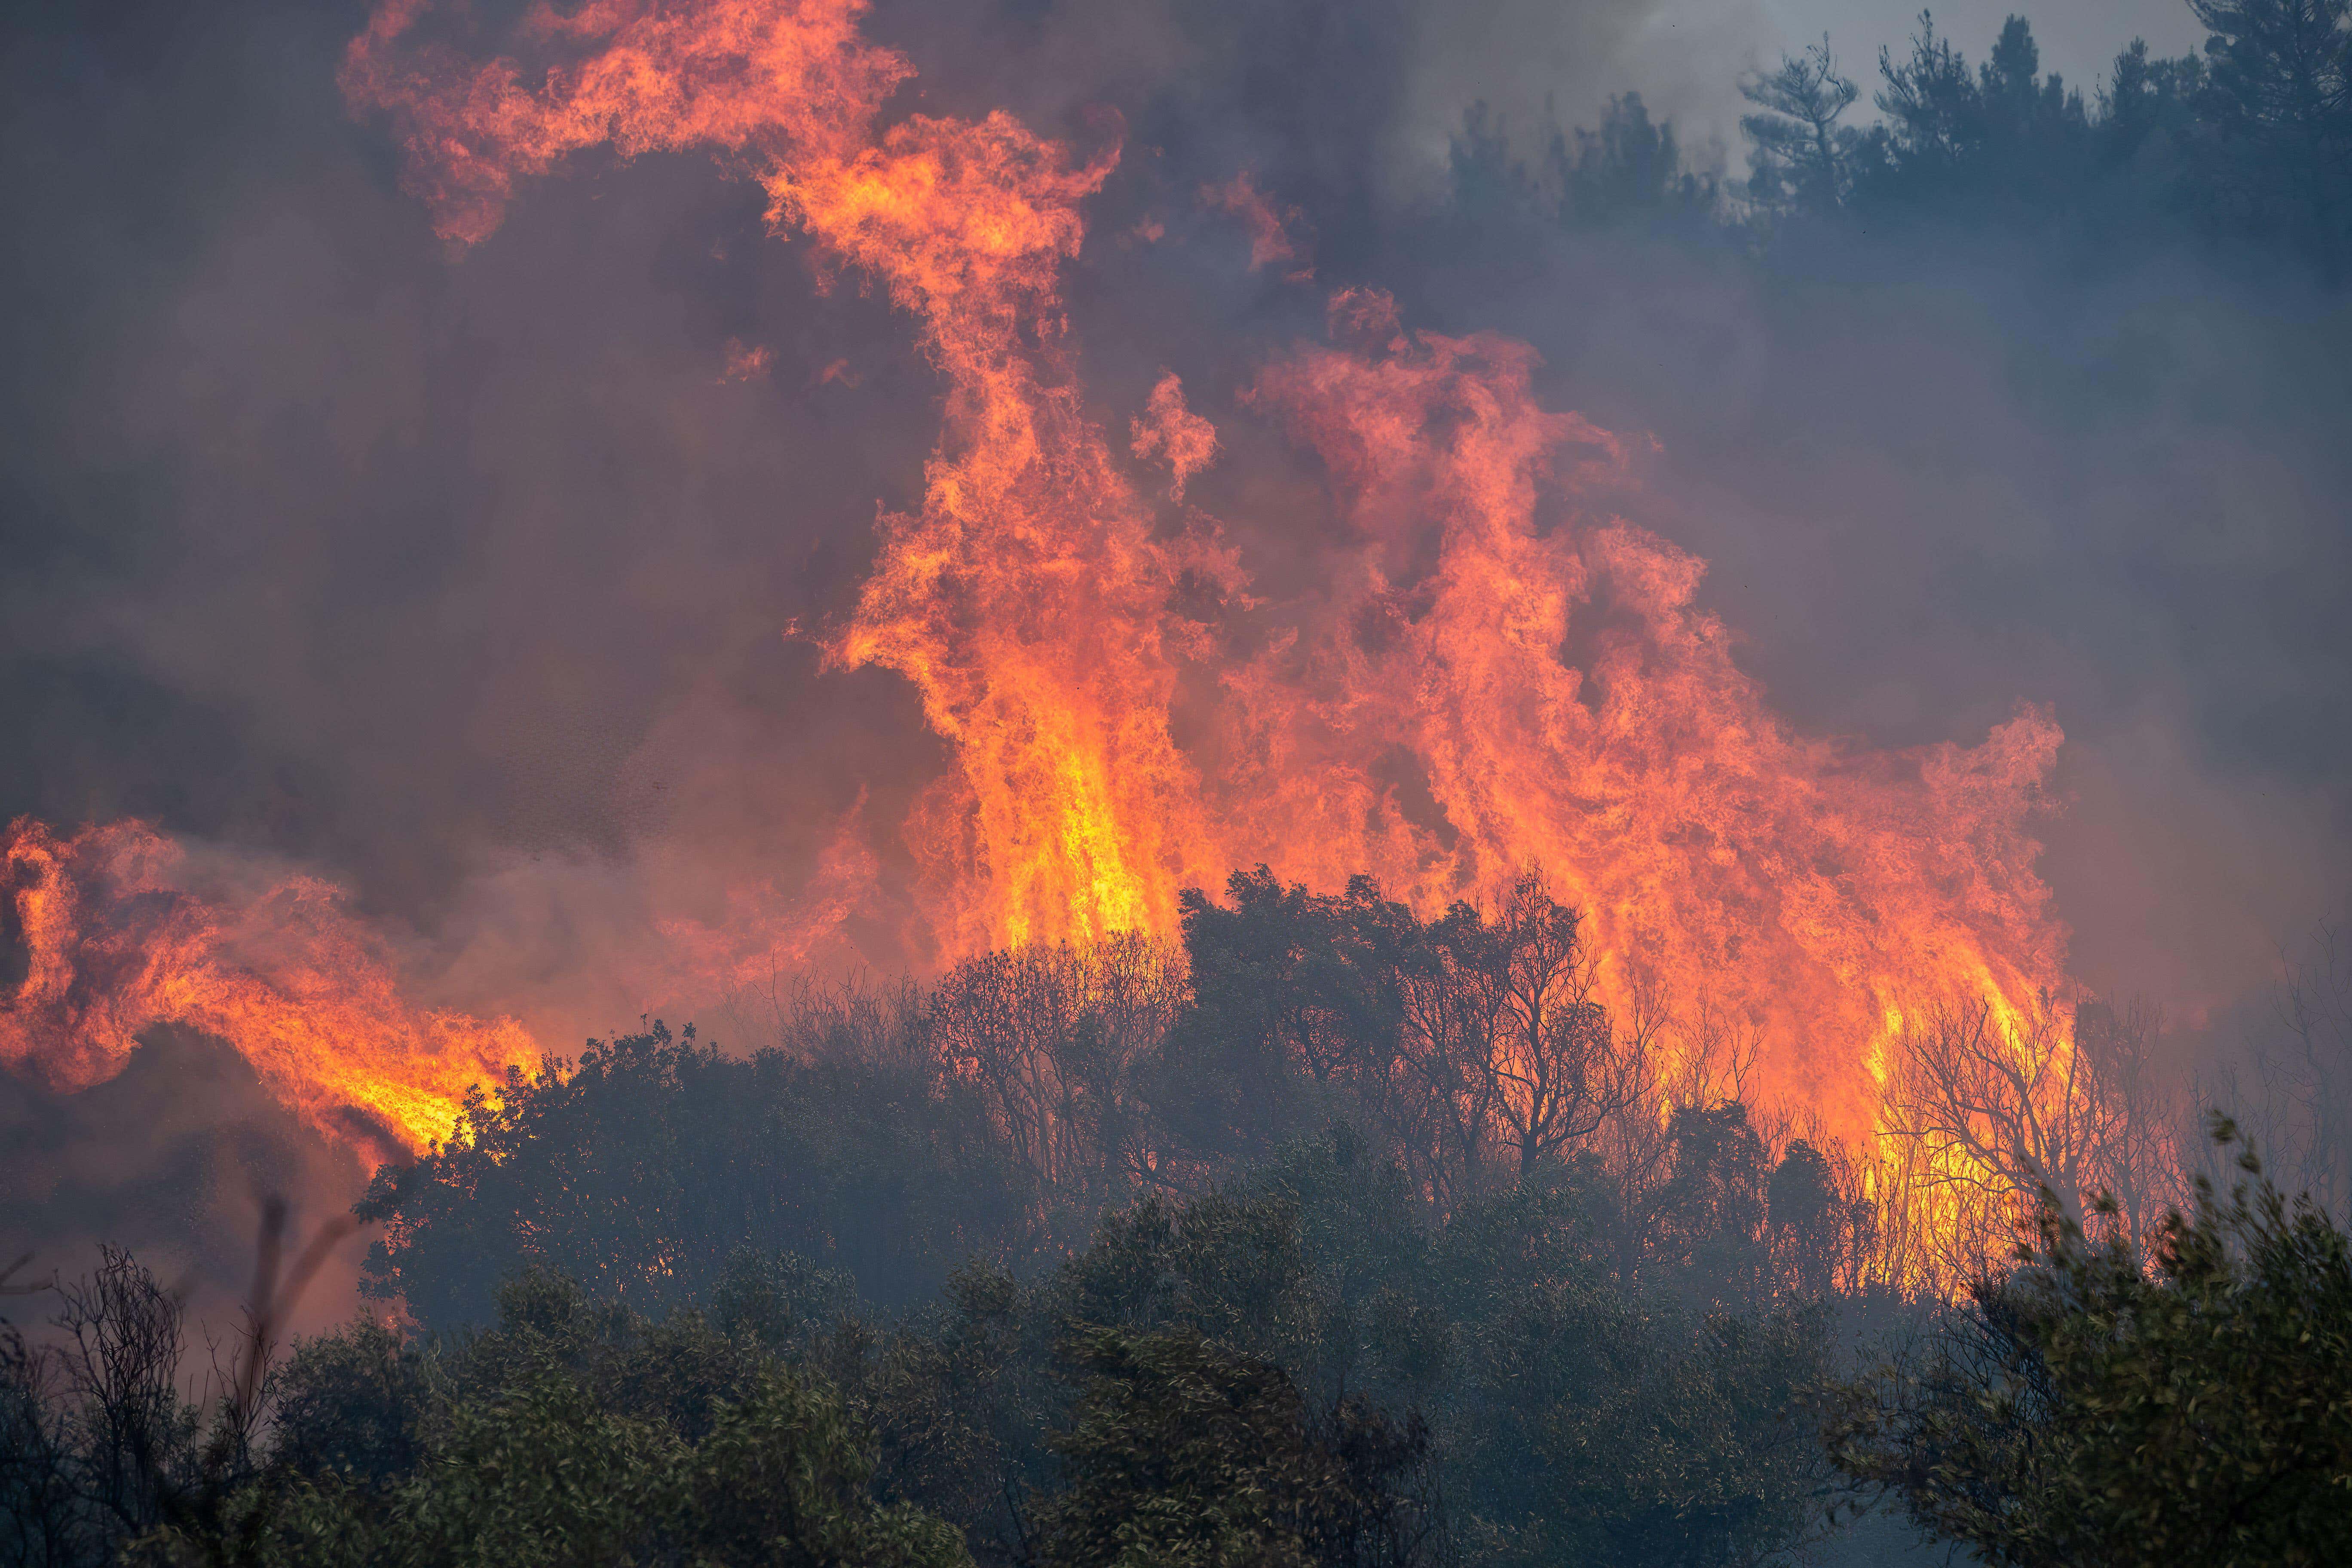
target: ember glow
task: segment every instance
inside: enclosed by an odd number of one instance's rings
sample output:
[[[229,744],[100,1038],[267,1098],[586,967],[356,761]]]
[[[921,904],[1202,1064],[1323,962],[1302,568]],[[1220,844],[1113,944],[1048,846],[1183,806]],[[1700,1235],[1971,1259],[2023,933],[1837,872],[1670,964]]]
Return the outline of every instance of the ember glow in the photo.
[[[490,238],[520,183],[584,152],[711,151],[763,187],[775,232],[803,234],[905,310],[943,387],[944,420],[919,504],[878,519],[879,555],[850,616],[821,639],[833,670],[877,665],[910,681],[953,764],[903,823],[859,823],[858,832],[902,835],[921,872],[910,947],[943,963],[993,949],[1175,931],[1178,892],[1255,864],[1321,889],[1366,871],[1423,910],[1497,894],[1530,865],[1589,915],[1612,1002],[1656,994],[1742,1016],[1764,1039],[1763,1091],[1865,1145],[1880,1128],[1879,1089],[1905,1011],[1950,1000],[2021,1012],[2063,980],[2065,934],[2048,911],[2030,826],[2062,735],[2048,713],[2023,708],[1981,744],[1886,752],[1793,732],[1734,661],[1729,630],[1695,603],[1705,563],[1609,510],[1646,444],[1540,404],[1524,343],[1412,331],[1378,292],[1333,295],[1330,342],[1272,348],[1232,417],[1267,422],[1319,461],[1349,533],[1311,590],[1277,597],[1254,577],[1251,519],[1215,519],[1182,503],[1186,483],[1218,459],[1219,434],[1168,374],[1118,440],[1089,409],[1060,293],[1118,148],[1077,152],[1010,119],[884,118],[912,68],[860,37],[858,0],[595,0],[567,17],[541,5],[493,58],[442,41],[422,0],[391,0],[350,48],[342,85],[355,111],[389,117],[438,233],[462,247]],[[443,1132],[464,1084],[530,1054],[520,1027],[404,1007],[383,958],[324,886],[296,879],[242,904],[212,904],[178,887],[171,846],[134,824],[60,836],[21,823],[8,839],[13,889],[34,964],[0,1016],[0,1058],[80,1085],[113,1071],[145,1023],[177,1018],[238,1043],[277,1090],[326,1125],[354,1109],[412,1146]],[[1204,201],[1249,223],[1253,266],[1305,264],[1286,223],[1240,173]],[[843,843],[814,899],[834,921],[874,886],[872,856]],[[674,935],[684,963],[719,965],[722,932]]]

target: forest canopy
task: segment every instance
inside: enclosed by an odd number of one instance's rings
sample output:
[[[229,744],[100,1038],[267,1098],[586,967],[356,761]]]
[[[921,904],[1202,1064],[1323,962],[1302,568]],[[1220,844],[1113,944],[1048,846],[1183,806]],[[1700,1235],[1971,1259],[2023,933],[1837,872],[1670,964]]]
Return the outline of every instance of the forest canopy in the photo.
[[[656,1020],[476,1088],[446,1141],[375,1173],[358,1206],[368,1312],[336,1331],[280,1344],[278,1290],[303,1239],[266,1232],[252,1319],[226,1338],[194,1321],[173,1279],[113,1248],[80,1279],[0,1279],[0,1558],[30,1563],[961,1564],[1742,1565],[1897,1557],[1916,1536],[2000,1563],[2323,1563],[2352,1535],[2352,1175],[2343,1152],[2352,965],[2332,946],[2289,989],[2294,1062],[2258,1061],[2259,1153],[2231,1122],[2197,1142],[2190,1098],[2159,1080],[2154,1010],[2085,996],[1914,1009],[1885,1081],[1893,1153],[1855,1149],[1758,1092],[1756,1025],[1695,996],[1604,995],[1586,917],[1529,871],[1499,900],[1420,912],[1370,879],[1310,889],[1259,868],[1183,896],[1181,944],[1138,936],[981,954],[930,980],[803,980],[779,995],[759,1037],[719,1040]],[[2022,16],[1973,55],[1933,22],[1857,73],[1824,41],[1744,80],[1746,173],[1701,166],[1635,92],[1528,150],[1483,106],[1464,115],[1433,230],[1489,257],[1633,238],[1776,278],[1835,281],[1891,232],[2091,276],[2177,252],[2232,278],[2336,294],[2352,266],[2352,0],[2189,0],[2210,41],[2174,59],[2131,42],[2090,85],[2048,74]]]
[[[184,1306],[127,1254],[63,1290],[47,1333],[6,1332],[0,1487],[12,1551],[28,1562],[836,1563],[1762,1563],[1806,1551],[1900,1551],[1896,1517],[2003,1562],[2315,1562],[2347,1522],[2352,1255],[2334,1216],[2281,1195],[2249,1156],[2237,1190],[2135,1225],[2106,1192],[2073,1204],[2046,1182],[1999,1211],[2026,1244],[2010,1267],[1983,1250],[1954,1295],[1908,1276],[1899,1198],[1742,1095],[1743,1042],[1694,1034],[1670,1072],[1663,1022],[1629,1030],[1591,1000],[1579,916],[1526,878],[1505,905],[1419,920],[1367,880],[1319,896],[1255,872],[1187,903],[1185,965],[1136,940],[975,959],[929,987],[803,987],[780,1010],[778,1040],[744,1058],[656,1025],[474,1096],[457,1135],[413,1166],[381,1171],[359,1214],[383,1226],[367,1277],[386,1312],[279,1352],[261,1321],[191,1397]]]

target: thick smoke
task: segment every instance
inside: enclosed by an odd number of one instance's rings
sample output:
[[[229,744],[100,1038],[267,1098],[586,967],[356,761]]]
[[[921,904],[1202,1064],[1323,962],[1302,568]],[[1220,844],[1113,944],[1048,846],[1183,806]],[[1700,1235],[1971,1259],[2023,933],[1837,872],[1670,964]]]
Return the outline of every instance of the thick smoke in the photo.
[[[174,834],[319,868],[407,946],[435,1002],[519,1013],[549,1046],[719,998],[677,990],[667,956],[699,940],[738,980],[768,956],[904,964],[907,865],[893,831],[943,759],[906,683],[882,670],[824,673],[807,629],[842,616],[872,560],[874,515],[918,494],[940,391],[902,317],[763,226],[758,194],[698,156],[598,157],[524,190],[495,240],[453,258],[402,190],[383,127],[350,118],[334,73],[364,5],[53,8],[19,25],[1,70],[13,311],[0,471],[0,700],[14,743],[0,760],[0,817],[150,818]],[[887,0],[871,31],[911,57],[926,111],[1011,110],[1049,135],[1125,140],[1070,284],[1075,328],[1107,426],[1122,430],[1169,368],[1232,451],[1191,498],[1252,528],[1270,583],[1312,573],[1332,521],[1313,473],[1234,402],[1273,349],[1318,331],[1325,287],[1373,282],[1428,327],[1512,332],[1544,353],[1547,402],[1660,440],[1633,519],[1709,560],[1708,602],[1744,639],[1740,657],[1800,727],[1892,744],[1978,740],[2021,699],[2053,704],[2068,734],[2046,871],[2093,986],[2154,994],[2192,1023],[2227,1014],[2345,884],[2347,747],[2345,310],[2285,278],[2257,288],[2169,253],[2091,283],[1906,232],[1785,275],[1622,236],[1496,239],[1435,211],[1448,137],[1475,99],[1531,129],[1548,94],[1567,122],[1623,89],[1727,136],[1739,70],[1837,15],[1743,4],[1436,5]],[[1314,286],[1251,262],[1247,226],[1201,195],[1245,171],[1312,251]],[[89,1195],[34,1202],[44,1237],[113,1212]],[[128,1142],[90,1109],[56,1125],[118,1155]],[[1938,17],[1974,53],[1991,25],[1975,10]],[[1894,34],[1837,39],[1858,64]],[[280,1176],[332,1185],[322,1155]]]
[[[348,1152],[327,1145],[264,1089],[243,1057],[219,1041],[166,1026],[157,1029],[124,1072],[84,1092],[59,1095],[15,1077],[0,1076],[0,1189],[9,1194],[0,1267],[24,1260],[11,1285],[77,1276],[95,1262],[98,1242],[127,1248],[186,1297],[194,1321],[218,1336],[236,1332],[237,1307],[247,1299],[265,1202],[273,1195],[289,1199],[291,1234],[305,1243],[351,1201],[365,1174]],[[314,1331],[344,1320],[358,1303],[357,1251],[347,1244],[299,1300],[294,1323],[299,1331]],[[38,1324],[40,1302],[10,1303],[12,1318]]]

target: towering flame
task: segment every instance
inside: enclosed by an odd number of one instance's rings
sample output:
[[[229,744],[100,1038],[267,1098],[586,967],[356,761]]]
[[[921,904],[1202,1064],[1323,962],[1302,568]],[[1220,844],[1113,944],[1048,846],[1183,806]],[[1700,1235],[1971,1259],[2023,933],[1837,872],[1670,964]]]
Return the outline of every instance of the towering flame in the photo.
[[[874,277],[921,323],[923,344],[947,383],[946,424],[918,511],[879,519],[881,554],[853,622],[828,648],[835,667],[883,664],[915,682],[930,725],[954,746],[959,767],[924,803],[915,845],[929,876],[936,932],[948,952],[1168,924],[1181,881],[1216,871],[1198,784],[1167,724],[1175,676],[1163,616],[1173,565],[1100,430],[1081,410],[1059,300],[1059,270],[1084,237],[1078,207],[1115,166],[1115,150],[1083,163],[999,112],[978,121],[918,116],[877,131],[877,111],[911,68],[856,37],[863,0],[598,0],[567,20],[541,8],[527,27],[534,46],[589,49],[530,88],[510,60],[471,68],[434,48],[402,47],[421,7],[399,0],[353,44],[342,80],[354,102],[390,110],[410,153],[410,179],[446,238],[473,243],[494,229],[517,174],[544,171],[564,153],[608,141],[625,153],[707,146],[745,161],[770,197],[772,223],[796,225]]]
[[[2028,825],[2061,734],[2046,714],[2024,710],[1981,745],[1885,752],[1794,734],[1732,661],[1726,628],[1694,604],[1702,563],[1592,503],[1626,468],[1621,439],[1534,397],[1534,352],[1505,338],[1407,332],[1385,297],[1359,290],[1332,300],[1333,339],[1272,360],[1244,400],[1319,458],[1349,531],[1314,590],[1273,603],[1255,590],[1246,538],[1192,510],[1172,529],[1138,488],[1136,463],[1165,465],[1174,497],[1217,453],[1216,431],[1164,376],[1121,454],[1086,410],[1059,289],[1085,236],[1080,206],[1115,170],[1116,147],[1083,157],[998,113],[976,121],[882,113],[912,68],[858,36],[864,0],[593,0],[569,16],[534,7],[506,57],[482,63],[439,41],[426,0],[388,0],[349,51],[341,83],[355,108],[388,112],[406,152],[406,180],[448,240],[474,245],[495,232],[517,184],[585,149],[714,151],[764,188],[773,227],[803,231],[908,310],[945,386],[944,425],[917,507],[878,519],[879,557],[851,616],[825,642],[830,667],[886,666],[909,679],[954,762],[903,826],[921,870],[925,935],[940,957],[1138,929],[1172,934],[1179,890],[1256,863],[1323,887],[1366,869],[1424,906],[1496,891],[1530,864],[1589,913],[1618,999],[1648,986],[1741,1013],[1772,1041],[1769,1088],[1858,1140],[1875,1131],[1877,1062],[1906,1007],[1953,999],[2019,1010],[2062,978],[2064,932],[2049,915]],[[301,1070],[268,1026],[248,1048],[299,1104],[378,1106],[389,1082],[409,1098],[378,1113],[413,1138],[445,1112],[449,1085],[521,1049],[509,1026],[408,1014],[360,967],[359,1006],[285,979],[247,979],[216,953],[218,910],[140,916],[145,959],[110,913],[92,937],[33,899],[34,970],[0,1026],[0,1054],[83,1081],[120,1055],[123,1020],[160,1007],[236,1036],[256,988],[316,1001],[350,1062]],[[161,847],[139,828],[107,828],[64,842],[19,826],[11,863],[89,861],[98,884],[135,894]],[[126,969],[104,1009],[85,1001],[84,948]],[[872,864],[844,849],[834,884],[862,888]],[[315,914],[332,903],[300,889],[268,905]],[[336,916],[320,940],[363,947]]]
[[[1296,875],[1322,884],[1367,866],[1433,902],[1465,887],[1496,891],[1517,868],[1536,863],[1592,919],[1620,999],[1635,984],[1736,1009],[1774,1041],[1771,1086],[1853,1133],[1870,1126],[1877,1085],[1854,1068],[1857,1044],[1884,1045],[1890,1011],[1932,1001],[2022,1003],[2059,980],[2063,951],[2023,824],[2062,736],[2045,713],[2023,710],[1979,747],[1877,753],[1792,735],[1734,662],[1725,627],[1692,604],[1704,563],[1621,520],[1577,518],[1547,532],[1538,525],[1546,486],[1577,493],[1622,463],[1620,442],[1579,417],[1543,410],[1530,394],[1533,351],[1504,338],[1402,334],[1384,300],[1356,295],[1334,302],[1335,324],[1357,349],[1309,348],[1265,372],[1255,397],[1322,458],[1356,535],[1317,601],[1298,607],[1299,637],[1235,673],[1232,757],[1248,760],[1231,784],[1244,840],[1288,846]],[[1417,764],[1443,823],[1404,823],[1376,768],[1399,755]]]

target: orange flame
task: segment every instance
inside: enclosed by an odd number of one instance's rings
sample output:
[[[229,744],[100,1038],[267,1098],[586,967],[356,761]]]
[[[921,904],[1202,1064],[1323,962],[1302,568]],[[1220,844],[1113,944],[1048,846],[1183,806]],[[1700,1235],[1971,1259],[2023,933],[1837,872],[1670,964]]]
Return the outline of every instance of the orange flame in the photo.
[[[447,239],[476,242],[494,229],[518,175],[543,170],[566,153],[610,140],[623,153],[706,145],[745,158],[771,197],[772,222],[795,222],[883,283],[923,323],[925,346],[948,382],[947,425],[919,511],[880,519],[881,554],[853,625],[827,650],[836,668],[880,663],[913,679],[932,728],[956,746],[961,767],[927,802],[919,847],[932,880],[939,933],[951,952],[1166,924],[1183,872],[1182,847],[1202,843],[1195,787],[1166,723],[1174,675],[1160,626],[1169,564],[1101,432],[1085,416],[1062,350],[1057,273],[1084,234],[1077,205],[1109,174],[1115,153],[1081,164],[999,112],[977,122],[916,116],[877,133],[877,111],[910,69],[895,55],[856,41],[862,0],[697,0],[642,5],[606,0],[565,21],[535,12],[537,34],[603,42],[600,51],[527,89],[509,60],[468,69],[433,49],[395,47],[422,13],[413,3],[388,6],[352,46],[342,79],[354,102],[391,109],[411,152],[410,178]],[[978,643],[971,628],[1003,628]]]
[[[1703,564],[1636,527],[1605,516],[1540,527],[1547,491],[1573,501],[1624,465],[1617,438],[1532,397],[1533,351],[1497,337],[1411,337],[1385,297],[1358,290],[1333,300],[1333,332],[1354,349],[1308,347],[1265,372],[1252,398],[1320,457],[1354,532],[1318,596],[1269,608],[1251,599],[1241,553],[1202,531],[1164,535],[1081,405],[1059,300],[1059,271],[1084,237],[1078,205],[1111,172],[1109,155],[1084,163],[998,113],[978,121],[917,117],[879,132],[877,111],[909,68],[856,37],[862,0],[604,0],[566,23],[540,13],[533,41],[594,46],[526,89],[522,68],[394,47],[418,12],[391,6],[353,47],[344,82],[356,103],[390,109],[409,142],[411,180],[452,240],[483,239],[520,176],[601,141],[623,153],[704,145],[745,161],[770,194],[772,222],[795,224],[876,278],[914,315],[948,388],[946,424],[919,510],[880,519],[880,557],[851,622],[828,648],[836,668],[878,663],[908,676],[957,764],[907,824],[943,953],[1173,927],[1176,890],[1255,861],[1325,886],[1368,868],[1429,905],[1541,863],[1591,915],[1620,994],[1651,984],[1739,1010],[1780,1042],[1775,1088],[1858,1137],[1873,1129],[1877,1062],[1906,1003],[1955,996],[2015,1006],[2060,979],[2064,953],[2025,827],[2061,734],[2047,714],[2027,709],[1980,746],[1885,753],[1792,735],[1732,661],[1726,629],[1693,604]],[[1215,435],[1164,378],[1135,430],[1137,454],[1166,457],[1180,485],[1213,456]],[[1171,721],[1186,674],[1206,672],[1220,701],[1188,749]],[[1223,594],[1228,624],[1207,627],[1171,613],[1186,577]],[[1244,214],[1273,215],[1245,176],[1211,197]]]
[[[1169,498],[1181,501],[1190,479],[1213,462],[1218,448],[1214,425],[1189,410],[1179,376],[1165,371],[1148,399],[1145,413],[1132,420],[1130,450],[1139,459],[1163,458],[1172,472]]]
[[[1286,266],[1284,281],[1300,283],[1313,279],[1314,270],[1310,242],[1299,237],[1307,227],[1305,215],[1294,206],[1278,210],[1265,194],[1259,190],[1248,171],[1243,171],[1223,187],[1204,187],[1199,195],[1203,206],[1240,218],[1251,236],[1250,270],[1254,272],[1271,266]]]
[[[1979,747],[1882,753],[1791,735],[1735,663],[1723,625],[1693,605],[1704,563],[1622,520],[1579,518],[1547,533],[1538,525],[1543,491],[1608,476],[1623,462],[1620,442],[1574,416],[1545,412],[1530,394],[1533,351],[1501,337],[1423,334],[1352,352],[1311,347],[1265,373],[1255,396],[1321,457],[1357,535],[1318,603],[1300,607],[1301,635],[1233,674],[1232,800],[1248,804],[1246,840],[1286,847],[1285,870],[1319,883],[1368,866],[1432,902],[1465,887],[1496,891],[1517,867],[1538,863],[1591,919],[1621,1000],[1636,984],[1735,1008],[1778,1043],[1774,1089],[1856,1134],[1872,1126],[1876,1083],[1854,1070],[1857,1045],[1886,1040],[1888,1010],[1926,997],[2021,1002],[2059,980],[2063,952],[2024,825],[2062,735],[2045,713],[2026,709]],[[1414,821],[1381,767],[1409,757],[1435,816]]]
[[[879,664],[907,677],[954,762],[908,820],[929,938],[942,956],[1137,930],[1172,934],[1179,890],[1257,862],[1320,886],[1368,868],[1423,905],[1498,890],[1529,863],[1589,911],[1619,1000],[1649,985],[1741,1013],[1773,1042],[1769,1089],[1858,1141],[1876,1131],[1876,1080],[1903,1006],[1948,997],[2019,1008],[2062,976],[2065,934],[2049,914],[2028,826],[2061,734],[2047,714],[2026,709],[1979,746],[1881,752],[1791,733],[1733,661],[1726,628],[1694,605],[1702,563],[1590,502],[1627,468],[1620,439],[1534,398],[1534,351],[1499,337],[1409,334],[1386,297],[1358,290],[1332,301],[1333,346],[1306,346],[1265,368],[1246,401],[1319,457],[1349,531],[1315,592],[1275,604],[1253,596],[1245,553],[1196,513],[1168,529],[1084,405],[1061,303],[1060,273],[1085,238],[1080,205],[1113,172],[1115,151],[1084,160],[1006,117],[881,119],[909,66],[857,36],[864,0],[593,0],[570,17],[534,9],[518,42],[542,63],[478,62],[429,38],[426,0],[389,0],[349,50],[341,82],[354,106],[387,110],[407,152],[406,180],[453,243],[486,240],[522,180],[583,149],[716,151],[762,184],[774,226],[798,226],[909,310],[946,387],[944,426],[916,508],[878,520],[879,556],[849,623],[824,645],[832,668]],[[413,1142],[445,1124],[452,1085],[521,1051],[511,1027],[404,1012],[326,889],[299,881],[237,916],[186,900],[99,920],[20,890],[35,964],[0,1033],[0,1053],[76,1082],[110,1070],[140,1017],[174,1016],[236,1035],[297,1104],[367,1106]],[[135,825],[58,841],[21,824],[10,839],[42,889],[84,884],[135,904],[163,849]],[[257,919],[362,960],[337,986],[235,967],[218,931]],[[1133,429],[1135,455],[1165,459],[1180,490],[1214,458],[1216,435],[1167,376]],[[810,918],[837,924],[872,866],[844,850]],[[672,931],[723,967],[739,957],[718,931]],[[258,997],[317,1007],[315,1025],[268,1012]],[[1225,205],[1272,215],[1244,179]],[[293,1029],[324,1043],[306,1068]]]
[[[385,945],[347,911],[341,890],[315,879],[290,875],[254,889],[192,866],[187,852],[139,822],[121,822],[62,837],[27,818],[0,834],[0,869],[27,964],[24,980],[0,996],[0,1065],[36,1071],[58,1090],[79,1090],[119,1073],[140,1033],[154,1023],[178,1022],[235,1042],[272,1091],[329,1136],[375,1155],[418,1151],[450,1133],[467,1088],[537,1060],[537,1048],[511,1020],[479,1021],[456,1013],[415,1008],[401,998]]]

